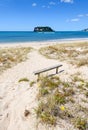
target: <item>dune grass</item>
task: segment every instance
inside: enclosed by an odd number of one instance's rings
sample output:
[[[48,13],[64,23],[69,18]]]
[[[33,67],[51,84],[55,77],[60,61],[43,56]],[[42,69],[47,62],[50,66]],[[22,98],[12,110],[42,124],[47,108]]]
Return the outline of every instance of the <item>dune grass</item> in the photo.
[[[46,47],[39,48],[41,49],[39,50],[40,54],[41,54],[47,57],[47,58],[60,60],[61,61],[65,61],[77,66],[78,67],[84,66],[88,66],[88,59],[87,61],[88,57],[88,42],[84,42],[82,43],[66,44],[59,44]]]
[[[86,82],[79,77],[75,80],[73,77],[72,81],[69,82],[63,81],[58,77],[57,76],[51,77],[44,77],[42,76],[39,81],[38,84],[39,92],[37,96],[39,102],[38,106],[35,110],[37,117],[40,121],[41,122],[45,124],[50,125],[55,127],[58,123],[59,121],[64,120],[64,121],[69,123],[69,125],[71,124],[74,128],[74,130],[86,130],[88,122],[88,111],[87,104],[88,106],[87,98],[88,94],[84,88],[81,92],[80,89],[79,84],[84,81],[86,87],[87,82]],[[80,95],[83,95],[81,99],[80,100]],[[83,102],[83,100],[86,100],[86,102]],[[83,105],[84,103],[84,107]]]
[[[75,122],[75,126],[80,130],[87,130],[88,126],[87,128],[87,120],[83,119],[85,118],[78,117]]]
[[[19,63],[27,59],[27,55],[31,50],[33,48],[29,47],[18,47],[14,48],[4,48],[0,49],[0,74],[2,72],[8,68],[10,68],[18,63]]]

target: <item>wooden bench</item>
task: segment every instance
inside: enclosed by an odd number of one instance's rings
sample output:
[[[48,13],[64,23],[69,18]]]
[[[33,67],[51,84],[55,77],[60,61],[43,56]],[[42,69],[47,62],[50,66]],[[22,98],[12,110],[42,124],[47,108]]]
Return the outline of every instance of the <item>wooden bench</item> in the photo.
[[[56,69],[56,74],[58,74],[58,68],[62,66],[63,65],[56,65],[56,66],[45,68],[34,72],[35,75],[38,75],[38,80],[41,72],[42,73],[53,69]]]

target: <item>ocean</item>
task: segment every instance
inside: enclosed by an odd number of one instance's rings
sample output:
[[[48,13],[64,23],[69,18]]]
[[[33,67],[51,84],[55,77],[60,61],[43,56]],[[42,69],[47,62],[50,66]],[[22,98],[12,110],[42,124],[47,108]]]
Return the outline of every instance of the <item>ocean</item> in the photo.
[[[0,44],[3,43],[3,44],[5,43],[9,43],[24,42],[37,42],[46,41],[61,40],[66,40],[73,39],[71,40],[76,39],[84,39],[88,38],[88,32],[78,31],[62,31],[50,32],[46,32],[42,33],[40,32],[24,31],[0,31]]]

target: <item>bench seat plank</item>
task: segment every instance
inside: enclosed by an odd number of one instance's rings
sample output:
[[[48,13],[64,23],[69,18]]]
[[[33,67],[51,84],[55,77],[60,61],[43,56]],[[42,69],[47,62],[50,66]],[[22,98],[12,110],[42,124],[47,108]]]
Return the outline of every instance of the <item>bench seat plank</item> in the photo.
[[[56,65],[56,66],[45,68],[34,72],[35,75],[48,71],[53,69],[61,67],[63,65]]]

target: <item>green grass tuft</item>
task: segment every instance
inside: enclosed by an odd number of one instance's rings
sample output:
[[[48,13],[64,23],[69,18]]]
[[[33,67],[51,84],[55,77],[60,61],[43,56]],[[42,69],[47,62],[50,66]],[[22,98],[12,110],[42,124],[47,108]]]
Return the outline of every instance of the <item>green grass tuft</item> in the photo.
[[[29,79],[27,78],[22,78],[17,82],[29,82]]]

